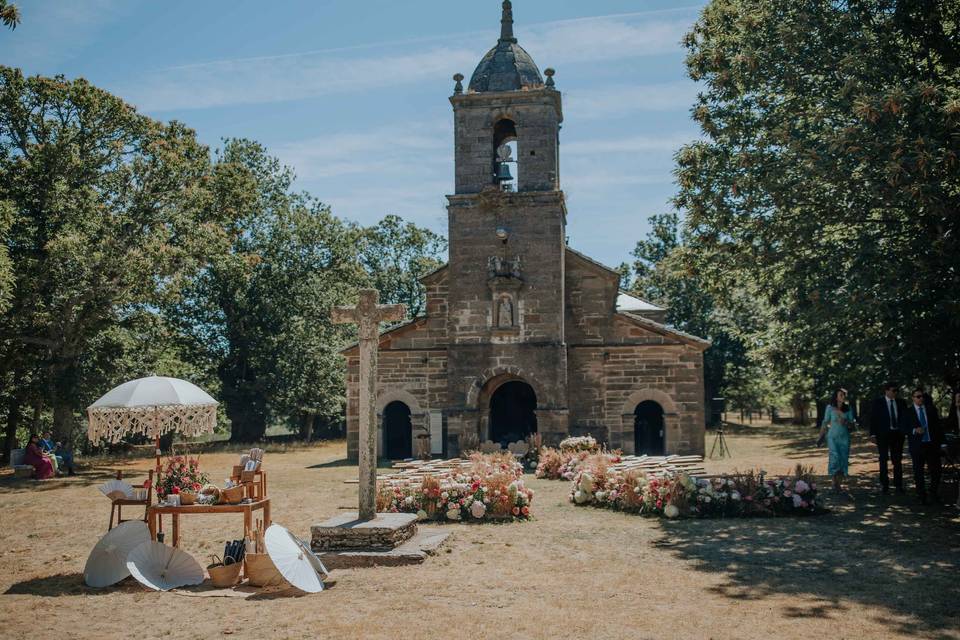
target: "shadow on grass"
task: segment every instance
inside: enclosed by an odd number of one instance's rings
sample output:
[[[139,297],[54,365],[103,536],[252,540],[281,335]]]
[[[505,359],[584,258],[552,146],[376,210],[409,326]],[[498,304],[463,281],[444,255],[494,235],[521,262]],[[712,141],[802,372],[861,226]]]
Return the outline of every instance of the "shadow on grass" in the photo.
[[[81,595],[108,595],[119,590],[143,590],[132,578],[127,578],[113,587],[102,589],[91,588],[84,583],[83,573],[75,572],[29,579],[12,585],[5,591],[3,595],[32,595],[46,597]]]
[[[841,618],[853,602],[882,610],[877,621],[896,632],[946,638],[957,630],[960,595],[960,547],[958,541],[960,526],[954,510],[916,506],[915,500],[908,496],[882,497],[861,487],[853,489],[853,501],[838,504],[828,515],[804,518],[662,521],[663,536],[655,544],[705,572],[723,575],[723,582],[711,590],[732,600],[760,600],[776,594],[798,595],[797,601],[783,608],[782,615],[794,618]]]
[[[64,476],[52,478],[46,480],[20,479],[11,475],[0,478],[0,494],[8,494],[28,491],[35,492],[42,492],[74,486],[84,486],[99,485],[116,477],[116,470],[97,467],[80,471],[74,476]]]

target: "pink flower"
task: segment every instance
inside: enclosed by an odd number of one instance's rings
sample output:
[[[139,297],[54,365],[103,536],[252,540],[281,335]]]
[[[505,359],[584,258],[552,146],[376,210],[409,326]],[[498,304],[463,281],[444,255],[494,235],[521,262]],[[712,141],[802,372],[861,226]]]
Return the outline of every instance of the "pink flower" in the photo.
[[[174,486],[171,491],[172,494],[179,494],[180,492],[181,491],[179,486]]]
[[[521,511],[518,507],[514,507],[512,510],[513,515],[515,516],[519,516]]]

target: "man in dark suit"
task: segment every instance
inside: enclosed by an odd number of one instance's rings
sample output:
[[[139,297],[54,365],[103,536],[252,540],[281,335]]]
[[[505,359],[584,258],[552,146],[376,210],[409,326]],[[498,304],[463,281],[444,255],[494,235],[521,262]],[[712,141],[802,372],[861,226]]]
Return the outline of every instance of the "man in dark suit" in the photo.
[[[904,493],[902,460],[905,432],[902,428],[902,421],[907,412],[906,402],[897,397],[898,392],[897,385],[888,382],[883,388],[884,394],[872,401],[869,424],[871,440],[878,446],[880,480],[884,494],[890,494],[888,467],[888,459],[892,462],[895,486],[898,493]]]
[[[930,478],[930,491],[935,502],[940,503],[938,491],[941,471],[940,447],[945,441],[941,425],[935,408],[926,404],[923,389],[918,387],[912,394],[912,403],[906,412],[904,423],[907,432],[914,471],[915,485],[922,505],[927,503],[924,467],[929,468]]]

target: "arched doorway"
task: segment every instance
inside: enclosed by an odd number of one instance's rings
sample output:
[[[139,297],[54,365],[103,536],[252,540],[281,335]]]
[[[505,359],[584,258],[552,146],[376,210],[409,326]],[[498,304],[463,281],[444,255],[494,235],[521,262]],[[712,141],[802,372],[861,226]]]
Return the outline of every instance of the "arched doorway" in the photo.
[[[537,403],[536,395],[532,387],[523,381],[511,380],[499,386],[493,394],[490,401],[490,440],[500,444],[505,447],[509,443],[518,441],[537,431],[536,409]]]
[[[388,404],[383,411],[384,457],[392,460],[412,458],[412,433],[411,410],[404,402],[395,401]]]
[[[659,403],[652,401],[643,401],[637,405],[634,411],[634,432],[635,454],[640,455],[663,455],[665,451],[664,430],[664,411]]]

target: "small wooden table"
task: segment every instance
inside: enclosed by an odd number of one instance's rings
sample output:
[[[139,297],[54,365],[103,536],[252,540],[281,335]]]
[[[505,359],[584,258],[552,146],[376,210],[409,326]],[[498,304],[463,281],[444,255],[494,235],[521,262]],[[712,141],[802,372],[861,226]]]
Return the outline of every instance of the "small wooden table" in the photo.
[[[179,547],[180,530],[179,521],[181,515],[242,513],[244,520],[244,537],[248,537],[253,528],[253,511],[263,510],[263,519],[265,528],[271,524],[270,499],[263,499],[251,503],[231,505],[230,504],[177,506],[153,505],[148,508],[148,522],[151,539],[156,540],[157,532],[160,527],[161,518],[163,514],[172,514],[172,546]]]

